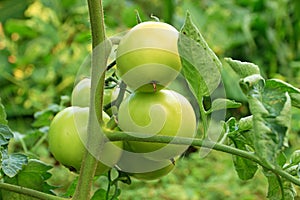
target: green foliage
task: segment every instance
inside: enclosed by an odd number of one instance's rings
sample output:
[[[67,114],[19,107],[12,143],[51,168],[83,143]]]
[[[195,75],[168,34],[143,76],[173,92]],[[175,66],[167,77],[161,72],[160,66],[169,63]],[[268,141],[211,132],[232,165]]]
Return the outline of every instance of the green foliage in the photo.
[[[198,103],[195,107],[200,106],[199,134],[207,132],[209,116],[220,110],[249,108],[249,113],[238,113],[233,118],[229,112],[229,119],[221,123],[223,127],[222,138],[218,140],[229,153],[233,148],[232,163],[227,160],[223,164],[223,156],[214,154],[206,162],[195,153],[177,163],[175,173],[155,183],[133,182],[131,186],[122,187],[122,195],[119,183],[131,184],[130,177],[123,171],[93,179],[95,192],[92,199],[115,199],[125,197],[129,199],[138,199],[145,197],[176,199],[198,199],[199,197],[207,199],[262,199],[265,194],[263,186],[268,185],[267,198],[274,200],[297,199],[295,184],[299,186],[300,168],[297,147],[299,128],[300,89],[284,81],[299,85],[300,68],[299,37],[300,27],[299,2],[294,0],[262,1],[253,0],[225,1],[221,0],[211,1],[154,1],[150,3],[143,1],[114,0],[104,2],[108,35],[113,35],[119,30],[136,25],[135,10],[138,10],[142,19],[150,19],[150,13],[178,27],[182,26],[180,39],[178,44],[183,66],[183,74]],[[68,171],[57,185],[63,184],[70,175],[76,177],[67,191],[61,191],[47,183],[52,177],[49,171],[53,169],[48,163],[56,164],[47,149],[47,134],[49,124],[56,113],[69,103],[68,98],[60,99],[62,95],[70,95],[78,69],[84,58],[91,50],[87,8],[85,1],[80,0],[28,1],[6,0],[0,2],[0,16],[2,20],[0,26],[1,71],[0,76],[2,104],[0,101],[0,145],[2,182],[17,185],[52,194],[55,189],[57,196],[72,197],[78,182],[77,176]],[[14,132],[17,127],[9,128],[7,118],[27,115],[35,119],[30,130],[23,133]],[[209,97],[218,88],[220,81],[224,81],[228,97],[235,100],[223,98],[213,99],[206,110],[202,97]],[[26,199],[27,197],[2,189],[2,199]],[[227,172],[233,165],[240,180],[235,180],[233,174]],[[113,70],[108,76],[113,76],[114,87],[120,85]],[[222,65],[217,57],[229,57],[224,60],[228,65]],[[207,135],[203,134],[204,141],[212,141]],[[242,157],[235,152],[242,152],[249,157]],[[155,196],[157,190],[161,190],[161,196]],[[229,190],[224,183],[231,182]],[[184,178],[186,184],[178,186]],[[103,183],[96,183],[100,180],[107,180]],[[186,9],[189,13],[184,20]],[[254,189],[258,194],[250,194]],[[60,105],[54,103],[62,101]]]
[[[181,30],[178,43],[179,53],[181,57],[183,67],[182,71],[191,88],[193,93],[198,100],[199,104],[204,96],[208,96],[215,90],[218,85],[220,81],[220,71],[222,66],[219,60],[211,49],[210,49],[199,31],[192,21],[189,13],[187,13],[186,20]]]
[[[53,167],[51,166],[46,164],[40,161],[41,160],[30,159],[24,168],[16,175],[10,177],[5,175],[4,180],[7,184],[8,183],[25,187],[51,194],[52,194],[52,191],[55,187],[49,185],[46,181],[47,180],[51,177],[51,175],[48,171]],[[22,159],[18,158],[19,162]]]

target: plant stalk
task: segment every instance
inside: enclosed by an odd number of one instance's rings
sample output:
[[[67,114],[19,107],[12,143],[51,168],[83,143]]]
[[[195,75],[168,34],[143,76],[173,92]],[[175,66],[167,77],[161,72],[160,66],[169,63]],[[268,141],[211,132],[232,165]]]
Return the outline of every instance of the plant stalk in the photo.
[[[0,183],[0,188],[5,190],[8,191],[14,192],[20,194],[22,194],[28,197],[36,198],[42,200],[67,200],[67,198],[64,198],[56,196],[49,194],[44,193],[39,191],[27,188],[20,186],[4,183]]]
[[[87,150],[84,156],[76,189],[74,195],[73,200],[89,200],[91,196],[93,180],[98,161],[92,154],[91,152],[96,152],[99,147],[98,140],[94,140],[95,134],[99,133],[100,124],[102,123],[102,114],[104,83],[105,78],[106,54],[106,48],[103,53],[101,43],[105,42],[106,35],[105,37],[104,16],[103,11],[102,0],[87,0],[88,4],[92,39],[92,49],[93,47],[92,56],[91,85],[90,107],[89,111],[88,134],[87,146]]]
[[[141,134],[142,137],[134,137],[132,133],[126,132],[111,131],[106,135],[110,141],[136,141],[162,143],[169,143],[181,145],[188,145],[201,147],[206,148],[211,148],[215,150],[227,153],[245,158],[250,160],[260,165],[266,170],[268,170],[282,177],[299,186],[300,186],[300,179],[295,177],[283,170],[277,167],[271,166],[269,164],[262,161],[253,153],[242,150],[226,145],[206,140],[194,138],[180,137],[175,137],[162,135],[158,135],[150,137],[146,137],[146,134]]]

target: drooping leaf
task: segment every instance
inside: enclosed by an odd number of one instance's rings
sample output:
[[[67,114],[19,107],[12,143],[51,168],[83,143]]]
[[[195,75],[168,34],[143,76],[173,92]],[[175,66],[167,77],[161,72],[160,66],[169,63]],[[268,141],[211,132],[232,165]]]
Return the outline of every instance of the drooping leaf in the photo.
[[[249,104],[250,111],[253,116],[253,137],[255,152],[261,159],[273,165],[278,165],[278,156],[286,145],[287,136],[290,128],[291,116],[291,101],[290,97],[287,92],[274,89],[268,85],[266,85],[264,79],[259,75],[251,75],[241,80],[240,85],[244,92],[247,96]]]
[[[241,103],[237,102],[236,102],[233,100],[226,99],[220,98],[216,99],[212,102],[211,108],[206,112],[208,113],[212,113],[212,112],[224,109],[233,108],[237,108],[241,106]]]
[[[295,196],[296,196],[296,192],[292,184],[288,181],[274,174],[275,173],[267,172],[265,171],[264,173],[268,180],[268,192],[267,197],[271,200],[294,200]]]
[[[23,169],[17,174],[13,177],[9,177],[5,176],[4,178],[4,182],[17,185],[36,190],[46,193],[52,193],[52,191],[55,187],[49,185],[49,184],[45,181],[51,177],[51,174],[48,172],[52,167],[46,164],[39,160],[34,159],[30,159]]]
[[[10,177],[11,178],[17,175],[18,172],[22,170],[23,166],[28,162],[27,158],[28,157],[23,154],[18,153],[8,154],[6,149],[5,149],[1,151],[2,163],[2,170],[6,176]]]
[[[228,137],[229,137],[231,142],[236,148],[247,151],[253,150],[253,146],[251,138],[252,136],[252,132],[248,131],[243,131],[239,130],[239,125],[236,121],[235,118],[230,118],[226,123],[228,133]],[[238,175],[241,180],[247,180],[252,179],[255,174],[258,168],[257,164],[253,162],[250,160],[237,156],[233,155],[233,161],[235,168],[236,171]]]
[[[182,72],[188,83],[193,93],[198,100],[198,102],[201,102],[203,96],[208,96],[216,89],[220,82],[221,78],[220,69],[221,71],[221,63],[217,57],[214,53],[209,47],[196,26],[192,23],[191,17],[189,13],[187,13],[185,22],[180,32],[178,43],[178,48],[182,63],[183,67]]]
[[[224,60],[228,63],[235,72],[242,78],[244,78],[251,75],[256,74],[260,74],[260,71],[258,66],[252,63],[247,62],[243,62],[236,60],[234,60],[230,58],[225,58]]]
[[[2,103],[1,102],[1,97],[0,99],[0,124],[7,125],[8,122],[7,121],[6,116],[7,118],[6,114],[5,109]]]

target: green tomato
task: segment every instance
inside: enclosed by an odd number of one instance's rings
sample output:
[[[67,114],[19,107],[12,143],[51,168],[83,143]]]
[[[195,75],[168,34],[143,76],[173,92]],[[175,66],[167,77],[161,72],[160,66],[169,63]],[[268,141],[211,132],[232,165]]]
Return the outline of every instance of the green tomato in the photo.
[[[121,40],[117,50],[116,64],[117,68],[117,73],[121,78],[131,89],[146,92],[151,92],[159,90],[165,87],[178,76],[181,66],[181,61],[178,52],[177,41],[179,37],[178,31],[172,26],[168,24],[160,22],[143,22],[132,28]]]
[[[85,107],[89,107],[90,101],[90,97],[91,79],[89,78],[85,78],[83,79],[77,83],[72,92],[71,101],[71,105],[74,106]],[[105,89],[103,95],[104,95],[103,100],[103,105],[105,105],[109,103],[114,99],[116,98],[115,91],[115,89]],[[111,116],[112,112],[111,109],[109,109],[109,113]],[[113,95],[114,93],[114,97]]]
[[[49,147],[50,151],[53,155],[57,161],[64,165],[77,171],[79,171],[81,166],[82,160],[86,149],[85,144],[87,140],[87,128],[89,112],[89,108],[85,107],[83,108],[74,106],[66,108],[58,113],[53,119],[50,125],[48,137]],[[122,142],[108,142],[103,145],[102,151],[97,155],[103,162],[99,162],[96,174],[98,175],[103,173],[116,164],[120,157],[122,152]],[[106,123],[109,119],[109,116],[103,112],[103,118]]]
[[[161,165],[162,167],[158,169],[152,171],[139,173],[131,173],[130,175],[135,178],[141,180],[146,180],[144,181],[159,179],[168,174],[174,169],[175,165],[170,160],[167,160],[163,161],[149,161],[152,163],[146,163],[153,166],[156,165]],[[166,165],[165,167],[165,163],[169,163]]]
[[[175,91],[167,90],[161,90],[155,93],[149,93],[137,92],[133,93],[121,103],[118,114],[119,127],[124,131],[129,133],[136,137],[148,137],[156,135],[176,136],[193,138],[196,131],[196,119],[194,111],[188,100],[183,96]],[[132,152],[141,153],[146,153],[145,156],[153,160],[168,159],[175,157],[183,153],[187,149],[188,145],[181,145],[143,142],[131,141],[128,143]]]
[[[74,106],[85,107],[89,107],[90,101],[90,97],[91,79],[89,78],[84,78],[79,82],[77,83],[72,92],[71,99],[71,105]]]
[[[158,160],[160,161],[153,160],[146,157],[142,154],[130,153],[131,149],[130,144],[129,146],[127,142],[124,142],[123,147],[125,151],[123,153],[117,165],[119,169],[126,172],[131,176],[137,179],[142,180],[153,180],[158,179],[168,174],[174,169],[175,165],[175,160],[179,158],[172,159],[172,161],[168,159]]]

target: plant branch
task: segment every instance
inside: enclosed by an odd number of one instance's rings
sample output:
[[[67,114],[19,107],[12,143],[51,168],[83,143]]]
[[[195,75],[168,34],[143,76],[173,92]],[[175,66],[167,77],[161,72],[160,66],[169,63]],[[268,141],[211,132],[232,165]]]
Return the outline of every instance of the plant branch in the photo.
[[[32,197],[43,200],[67,200],[67,198],[64,198],[56,196],[49,194],[44,193],[39,191],[27,188],[15,185],[4,183],[0,183],[0,188],[5,190],[21,194],[25,195],[29,197]]]
[[[92,49],[93,47],[92,56],[91,85],[90,107],[89,111],[88,134],[87,145],[87,149],[84,155],[77,186],[75,191],[73,200],[80,200],[84,199],[86,200],[90,199],[92,187],[93,179],[97,165],[98,161],[92,154],[92,152],[96,152],[99,145],[95,144],[99,141],[97,140],[93,140],[94,136],[99,130],[99,126],[102,122],[102,112],[103,96],[105,77],[105,73],[107,57],[107,45],[105,40],[104,16],[103,11],[102,0],[87,0],[88,4],[91,28],[92,42]]]
[[[262,161],[252,152],[249,152],[242,150],[226,145],[214,142],[195,138],[177,137],[158,135],[150,137],[146,137],[145,138],[146,134],[141,134],[142,137],[137,138],[137,137],[132,136],[133,133],[126,132],[110,131],[112,133],[106,134],[110,141],[137,141],[148,142],[165,143],[169,143],[183,145],[189,145],[201,147],[206,148],[211,148],[211,149],[227,153],[245,158],[250,160],[260,165],[265,169],[270,171],[282,177],[299,186],[300,186],[300,179],[297,178],[286,172],[278,167],[270,166],[269,164]]]

